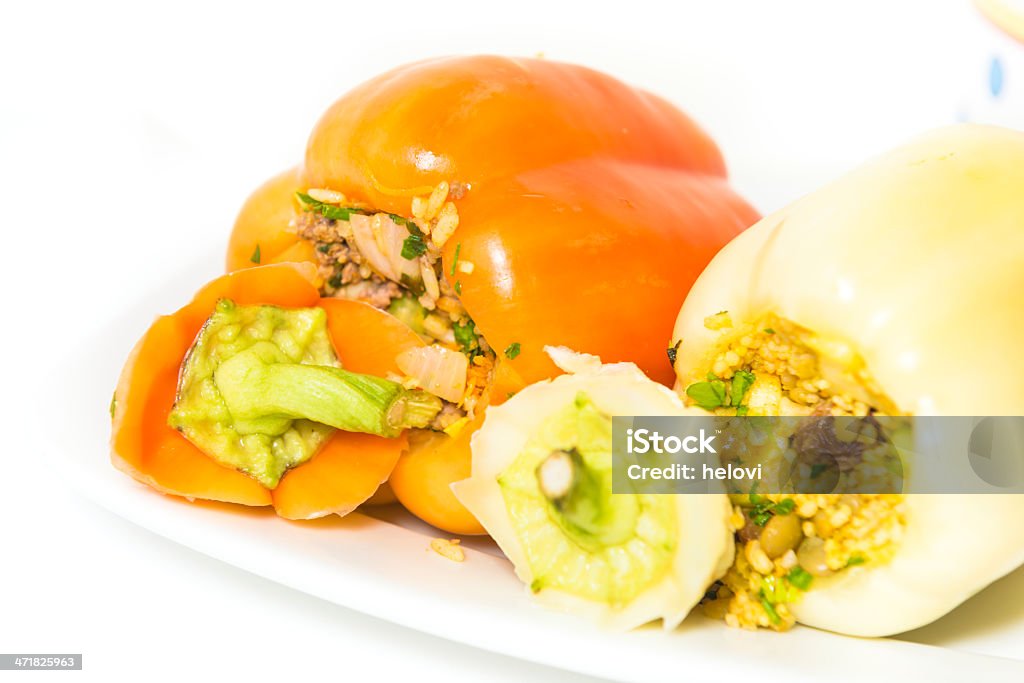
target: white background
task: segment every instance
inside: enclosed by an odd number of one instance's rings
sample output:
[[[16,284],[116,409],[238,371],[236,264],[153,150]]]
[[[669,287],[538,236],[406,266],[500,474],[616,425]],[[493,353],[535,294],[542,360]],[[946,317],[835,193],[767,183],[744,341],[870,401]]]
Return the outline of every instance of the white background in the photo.
[[[922,130],[966,117],[1022,122],[1011,69],[1002,103],[989,100],[986,65],[999,52],[1010,67],[1021,67],[1020,49],[981,22],[967,1],[889,2],[684,2],[662,3],[458,2],[401,4],[377,0],[369,3],[5,3],[0,11],[0,281],[3,317],[0,413],[5,421],[0,456],[0,652],[85,652],[87,674],[100,680],[143,675],[203,680],[218,676],[313,680],[481,680],[572,680],[568,675],[458,646],[358,615],[264,581],[150,535],[84,501],[39,453],[38,446],[62,418],[47,411],[46,399],[62,390],[46,371],[81,339],[102,334],[103,322],[200,255],[222,247],[237,208],[253,186],[301,158],[305,137],[321,111],[349,87],[383,70],[413,59],[448,53],[494,52],[579,61],[666,95],[694,115],[721,141],[739,189],[766,210],[815,187],[843,169]],[[125,354],[134,339],[109,338],[111,349]]]

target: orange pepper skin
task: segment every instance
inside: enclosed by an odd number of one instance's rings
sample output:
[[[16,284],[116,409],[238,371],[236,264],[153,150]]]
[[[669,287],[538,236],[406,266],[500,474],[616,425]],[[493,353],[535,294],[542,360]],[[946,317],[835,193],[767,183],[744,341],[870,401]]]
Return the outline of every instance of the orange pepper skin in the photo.
[[[260,245],[261,263],[282,262],[285,258],[314,260],[313,252],[281,254],[301,241],[286,228],[299,208],[293,193],[310,188],[331,188],[379,210],[411,215],[411,195],[427,193],[441,181],[458,181],[471,188],[479,188],[494,180],[503,180],[527,170],[563,163],[575,159],[606,158],[725,177],[725,164],[715,143],[684,113],[661,98],[584,67],[545,60],[478,56],[433,59],[400,67],[360,85],[337,101],[322,117],[308,141],[304,168],[285,171],[258,188],[244,205],[236,221],[228,249],[227,271],[251,267],[256,246]]]
[[[433,59],[400,67],[356,87],[327,110],[312,133],[307,146],[305,173],[308,186],[334,189],[381,210],[409,215],[411,195],[427,193],[441,181],[460,181],[476,189],[493,180],[509,178],[525,170],[546,167],[574,159],[601,157],[722,176],[726,169],[717,146],[689,117],[662,99],[586,67],[545,60],[478,56]]]
[[[321,300],[313,281],[315,268],[308,263],[272,265],[244,270],[217,278],[198,292],[193,301],[174,314],[158,318],[136,346],[123,371],[115,395],[110,456],[114,465],[139,481],[167,494],[255,506],[273,505],[280,516],[292,519],[308,519],[331,514],[346,514],[373,495],[390,474],[408,443],[405,436],[394,439],[337,431],[311,460],[289,471],[272,492],[244,474],[215,462],[167,424],[168,415],[174,404],[179,370],[188,350],[219,299],[227,297],[242,305],[266,304],[295,308],[321,305],[325,309],[332,341],[340,337],[352,371],[383,375],[394,370],[394,356],[411,345],[424,344],[417,335],[400,321],[366,304],[352,301]],[[360,338],[374,343],[360,347],[351,345],[351,330],[359,330]]]
[[[450,488],[451,483],[470,477],[471,461],[470,440],[473,432],[481,426],[483,419],[482,414],[473,423],[466,425],[454,438],[441,433],[421,432],[411,438],[410,448],[402,457],[392,473],[389,483],[397,499],[411,512],[421,519],[438,528],[454,534],[467,535],[484,535],[485,530],[472,514],[456,499]]]
[[[246,201],[236,219],[226,256],[226,271],[230,272],[259,265],[288,262],[315,261],[312,245],[301,240],[295,233],[288,230],[289,224],[300,210],[295,194],[304,188],[301,169],[293,168],[274,176],[254,191]],[[256,251],[259,247],[258,261]]]
[[[407,509],[421,519],[442,530],[461,535],[478,535],[486,533],[483,527],[455,497],[450,488],[451,483],[470,477],[471,459],[470,439],[473,433],[482,425],[484,412],[479,409],[477,419],[465,425],[454,437],[439,433],[417,435],[410,439],[409,450],[403,454],[391,475],[389,486],[395,498]],[[499,359],[490,387],[482,399],[484,405],[499,405],[512,395],[526,385],[509,361]]]
[[[318,305],[327,312],[328,331],[334,348],[344,367],[353,372],[381,377],[402,374],[396,362],[396,356],[407,349],[425,346],[425,342],[408,326],[393,316],[366,303],[334,298],[322,298]]]
[[[486,339],[500,354],[516,342],[520,353],[508,362],[527,384],[558,374],[542,347],[556,344],[600,356],[604,362],[633,361],[654,380],[671,385],[675,378],[666,351],[675,317],[692,283],[719,249],[758,217],[719,177],[594,159],[530,171],[470,193],[458,203],[461,224],[444,248],[444,263],[454,265],[456,249],[460,266],[473,265],[470,274],[447,266],[444,274],[451,284],[461,282],[461,301]]]

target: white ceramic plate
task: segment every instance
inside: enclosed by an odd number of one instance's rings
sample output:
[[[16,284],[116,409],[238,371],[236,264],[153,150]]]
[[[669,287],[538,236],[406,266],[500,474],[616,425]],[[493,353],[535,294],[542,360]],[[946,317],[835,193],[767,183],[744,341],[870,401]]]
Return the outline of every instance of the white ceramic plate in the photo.
[[[125,317],[97,328],[91,343],[82,344],[59,375],[60,404],[49,407],[64,416],[60,430],[43,429],[56,465],[81,491],[112,512],[181,544],[261,576],[343,606],[462,643],[561,668],[615,679],[737,681],[783,678],[788,681],[929,679],[936,680],[1024,680],[1024,571],[1016,571],[936,624],[898,639],[860,640],[799,627],[786,634],[742,632],[694,614],[674,633],[650,627],[629,633],[605,633],[571,616],[550,613],[534,605],[494,545],[485,539],[467,539],[467,561],[456,564],[428,550],[429,539],[440,534],[397,510],[381,509],[372,517],[359,514],[307,523],[285,522],[267,511],[187,501],[160,495],[114,470],[108,462],[108,402],[126,351],[156,313],[175,309],[201,284],[218,273],[213,254],[146,297]]]

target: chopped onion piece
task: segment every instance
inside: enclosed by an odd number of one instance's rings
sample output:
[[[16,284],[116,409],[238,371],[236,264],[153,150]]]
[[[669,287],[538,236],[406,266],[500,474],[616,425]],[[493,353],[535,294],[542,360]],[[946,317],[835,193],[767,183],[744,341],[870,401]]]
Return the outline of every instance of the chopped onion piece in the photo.
[[[418,259],[409,260],[402,257],[401,252],[405,240],[410,234],[406,228],[398,225],[387,214],[376,214],[372,216],[351,214],[349,221],[353,234],[355,245],[367,264],[383,277],[396,282],[403,282],[403,276],[415,282],[421,279]]]
[[[400,370],[408,375],[416,381],[416,386],[452,403],[458,403],[464,395],[468,368],[468,358],[462,353],[435,344],[427,347],[411,348],[398,355],[396,361]]]

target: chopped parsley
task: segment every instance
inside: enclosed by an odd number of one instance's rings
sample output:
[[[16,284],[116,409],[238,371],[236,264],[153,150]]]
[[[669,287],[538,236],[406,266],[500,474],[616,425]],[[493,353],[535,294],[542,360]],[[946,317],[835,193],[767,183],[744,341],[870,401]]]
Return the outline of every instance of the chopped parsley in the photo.
[[[475,329],[475,324],[472,320],[468,319],[463,325],[457,322],[453,324],[453,330],[456,341],[459,345],[464,353],[471,358],[480,353],[479,344]]]
[[[748,409],[741,411],[743,398],[756,379],[754,374],[745,370],[738,370],[728,382],[717,377],[712,373],[708,373],[707,381],[694,383],[687,387],[686,394],[702,408],[709,411],[721,407],[736,406],[738,415],[747,415]],[[670,360],[673,352],[670,348]]]
[[[790,570],[786,577],[788,582],[793,586],[803,591],[807,591],[813,580],[813,576],[801,566],[797,565]]]
[[[509,344],[504,351],[504,354],[507,359],[512,360],[516,358],[521,352],[521,346],[519,342],[514,342]]]
[[[457,266],[459,261],[462,243],[460,241],[456,246],[454,257],[449,273],[450,276],[454,277],[455,275]]]
[[[343,283],[340,274],[339,275],[335,275],[328,280],[328,283],[332,288],[337,289],[341,287]]]
[[[297,192],[296,195],[303,205],[304,210],[319,213],[326,218],[333,220],[349,221],[351,214],[369,214],[368,210],[356,207],[342,207],[318,201],[305,193]]]
[[[109,411],[111,419],[113,419],[116,411],[116,406],[117,402],[116,397],[116,390],[112,395],[109,407]]]
[[[402,218],[393,214],[388,214],[397,224],[405,226],[409,232],[409,236],[405,238],[400,255],[407,260],[412,260],[419,257],[427,251],[428,246],[424,234],[414,222]]]
[[[761,527],[765,526],[772,517],[776,515],[787,515],[792,513],[795,508],[795,503],[793,499],[787,498],[777,503],[767,498],[756,493],[753,487],[749,495],[749,500],[752,507],[748,514],[751,519],[756,525]]]
[[[764,333],[771,335],[775,335],[775,330],[772,328],[764,328]]]
[[[326,243],[322,244],[321,244],[317,247],[317,251],[321,253],[328,253],[330,249],[331,245]]]
[[[776,504],[775,509],[776,514],[787,515],[793,512],[795,508],[795,500],[788,498]]]
[[[760,603],[767,614],[772,624],[777,625],[781,622],[781,618],[775,608],[765,595],[763,589],[759,592]]]
[[[396,214],[388,213],[389,218],[398,225],[407,227],[410,232],[417,233],[423,235],[419,228],[413,220]]]
[[[742,370],[738,370],[734,375],[731,382],[731,394],[730,392],[731,405],[738,406],[742,403],[743,398],[749,388],[754,384],[755,378],[752,372]]]
[[[863,556],[859,555],[852,555],[847,561],[845,567],[850,567],[859,565],[863,564],[867,561]]]
[[[777,605],[791,603],[799,600],[802,595],[798,586],[789,580],[794,571],[784,578],[773,575],[765,576],[761,579],[758,595],[759,601],[773,624],[781,624],[781,618],[776,608]],[[807,576],[805,586],[810,584],[810,574],[804,572]],[[804,582],[805,578],[797,578],[796,582]]]
[[[707,381],[695,383],[687,387],[686,392],[687,396],[694,400],[700,407],[706,410],[713,410],[716,408],[727,405],[728,397],[725,382],[717,378],[709,372]]]
[[[400,253],[402,257],[407,260],[412,260],[419,257],[426,252],[427,246],[422,235],[415,234],[411,234],[404,240],[402,249]]]
[[[454,290],[457,295],[461,295],[462,293],[462,284],[460,280],[455,282],[454,286]]]
[[[678,350],[682,342],[681,338],[671,347],[667,348],[667,353],[670,364],[674,367],[676,362]]]
[[[250,256],[250,261],[255,264],[260,264],[261,260],[261,253],[260,246],[261,245],[257,244],[253,253],[251,257]]]

